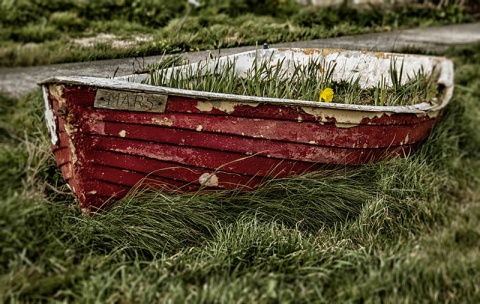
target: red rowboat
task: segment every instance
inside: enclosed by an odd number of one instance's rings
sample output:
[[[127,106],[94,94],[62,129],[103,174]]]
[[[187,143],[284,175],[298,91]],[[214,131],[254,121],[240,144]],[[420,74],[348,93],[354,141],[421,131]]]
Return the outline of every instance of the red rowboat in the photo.
[[[414,55],[322,49],[269,49],[234,55],[240,68],[250,63],[261,54],[265,58],[286,58],[300,60],[319,55],[327,61],[333,61],[342,68],[332,77],[349,79],[353,73],[360,76],[360,86],[375,84],[388,73],[392,58],[401,58],[404,62],[403,72],[409,74],[422,67],[427,73],[438,72],[437,80],[440,93],[434,102],[405,106],[372,106],[256,97],[176,89],[139,83],[147,76],[124,77],[116,79],[85,77],[57,77],[42,81],[46,110],[46,117],[52,141],[52,148],[65,180],[77,197],[81,207],[87,210],[101,207],[106,202],[115,201],[125,196],[132,187],[142,184],[166,191],[195,191],[199,189],[253,189],[266,179],[293,176],[329,165],[359,165],[393,156],[406,156],[428,136],[453,94],[453,63],[446,58]]]

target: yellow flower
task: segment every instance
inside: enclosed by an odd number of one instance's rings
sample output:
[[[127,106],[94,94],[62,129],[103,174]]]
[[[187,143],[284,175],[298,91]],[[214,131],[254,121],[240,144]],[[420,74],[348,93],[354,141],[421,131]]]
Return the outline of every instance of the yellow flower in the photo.
[[[334,92],[331,88],[327,88],[323,90],[322,90],[319,97],[319,101],[331,102],[333,98],[334,94]]]

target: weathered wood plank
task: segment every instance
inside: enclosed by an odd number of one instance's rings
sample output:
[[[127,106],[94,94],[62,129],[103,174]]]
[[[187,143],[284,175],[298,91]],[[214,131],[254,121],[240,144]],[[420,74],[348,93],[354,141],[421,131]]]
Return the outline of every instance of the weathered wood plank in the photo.
[[[219,141],[229,146],[235,145],[241,148],[252,147],[242,153],[251,152],[252,148],[259,151],[269,150],[262,147],[264,145],[277,145],[276,141],[287,143],[304,144],[328,147],[356,149],[394,147],[406,144],[419,142],[427,136],[435,123],[435,118],[420,123],[407,125],[361,125],[350,128],[339,128],[332,124],[323,124],[311,122],[220,116],[210,116],[194,114],[166,114],[154,117],[137,116],[109,111],[97,116],[100,120],[89,126],[84,130],[88,132],[116,136],[125,136],[133,138],[148,140],[159,140],[164,137],[166,142],[172,142],[166,137],[174,137],[175,143],[188,145],[194,138],[198,138],[198,142],[208,144]],[[234,147],[229,149],[226,145],[225,150],[236,151]],[[273,142],[264,142],[269,139]]]

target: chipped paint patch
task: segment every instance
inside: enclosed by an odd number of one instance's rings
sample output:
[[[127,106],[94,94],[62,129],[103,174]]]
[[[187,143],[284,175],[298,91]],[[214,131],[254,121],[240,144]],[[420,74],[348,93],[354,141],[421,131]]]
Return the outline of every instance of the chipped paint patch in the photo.
[[[119,132],[119,136],[123,138],[126,136],[126,132],[127,131],[123,130]]]
[[[86,216],[90,216],[92,212],[91,211],[89,207],[87,206],[88,207],[84,207],[80,208],[82,214]]]
[[[64,128],[66,132],[70,137],[75,134],[78,130],[78,129],[73,123],[74,119],[75,121],[75,116],[72,114],[68,114],[65,120]]]
[[[71,152],[72,158],[72,164],[75,164],[78,160],[77,154],[76,153],[76,149],[74,144],[71,138],[68,139],[69,147]]]
[[[202,125],[198,125],[196,129],[196,131],[200,132],[201,130],[202,132],[203,126]]]
[[[69,113],[64,119],[65,123],[64,124],[64,129],[68,136],[68,144],[72,157],[72,164],[75,164],[78,160],[76,152],[76,148],[74,144],[73,139],[74,135],[78,132],[78,127],[74,123],[76,119],[73,114]],[[57,102],[59,108],[66,107],[67,102],[63,95],[64,85],[59,85],[51,84],[48,90],[50,94]]]
[[[64,85],[50,85],[49,87],[49,91],[51,96],[54,97],[58,104],[58,108],[66,107],[67,102],[63,96]],[[66,132],[70,137],[75,134],[78,130],[77,125],[76,127],[74,123],[76,119],[74,115],[70,113],[65,117],[65,122],[64,127]]]
[[[173,125],[173,121],[170,120],[166,117],[162,118],[164,119],[157,118],[153,118],[151,119],[152,123],[159,125],[166,126],[171,126]]]
[[[203,173],[199,178],[199,183],[204,186],[214,187],[218,186],[219,182],[218,177],[213,173]]]
[[[256,107],[260,104],[256,103],[243,103],[224,101],[226,102],[206,101],[199,101],[197,104],[196,108],[201,111],[204,112],[210,112],[214,109],[216,109],[226,113],[229,114],[233,113],[235,111],[235,107],[240,105],[244,105],[254,107]]]
[[[56,99],[58,103],[59,107],[65,106],[66,102],[66,101],[63,97],[63,92],[64,86],[62,85],[57,85],[53,84],[49,86],[49,91],[50,95]]]
[[[300,107],[304,112],[313,116],[322,122],[328,121],[328,119],[335,119],[335,125],[339,128],[349,128],[357,126],[366,118],[371,119],[376,117],[380,117],[384,115],[391,115],[391,113],[385,112],[371,112],[350,110],[328,109],[322,108],[304,107]]]
[[[45,108],[45,115],[47,127],[49,131],[50,135],[51,142],[53,145],[57,145],[59,141],[59,139],[57,133],[57,123],[49,100],[49,96],[48,90],[46,86],[42,86],[43,100],[44,98]]]
[[[416,114],[416,117],[421,117],[428,116],[430,118],[436,118],[440,113],[440,111],[431,111],[427,113],[420,113]]]

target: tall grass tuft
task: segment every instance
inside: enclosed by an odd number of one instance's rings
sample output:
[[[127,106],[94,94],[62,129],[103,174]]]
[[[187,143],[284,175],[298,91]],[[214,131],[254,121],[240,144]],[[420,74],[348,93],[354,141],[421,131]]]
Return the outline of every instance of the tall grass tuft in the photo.
[[[408,81],[404,80],[403,61],[399,64],[396,59],[391,59],[389,77],[392,85],[388,86],[384,77],[375,88],[362,88],[358,77],[340,80],[331,80],[336,68],[336,63],[328,62],[324,59],[309,59],[307,63],[297,62],[291,62],[285,58],[275,61],[272,54],[269,58],[258,59],[258,53],[256,58],[244,74],[240,73],[235,59],[228,59],[224,62],[220,59],[207,60],[197,64],[178,66],[176,61],[168,69],[155,66],[146,82],[153,85],[191,90],[252,96],[299,100],[319,101],[321,92],[326,88],[330,88],[334,90],[333,103],[360,104],[383,106],[394,106],[411,105],[426,102],[435,102],[437,94],[436,72],[427,75],[422,68],[412,76],[408,76]],[[167,67],[164,63],[161,67]]]
[[[109,212],[97,214],[88,220],[88,224],[93,226],[96,232],[92,241],[96,244],[109,244],[109,248],[118,248],[132,257],[151,258],[162,253],[172,254],[181,249],[200,245],[203,241],[211,235],[211,229],[213,224],[224,218],[222,207],[206,199],[195,199],[195,197],[178,195],[168,195],[157,192],[138,189],[132,196],[126,198]]]
[[[291,228],[295,227],[303,231],[316,231],[324,227],[331,227],[338,223],[357,217],[364,203],[375,198],[375,189],[369,186],[365,187],[367,177],[352,171],[340,171],[313,173],[287,179],[271,180],[256,191],[232,197],[231,199],[234,204],[226,207],[229,212],[235,211],[242,214],[255,215],[258,220],[267,221],[276,221]]]

